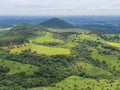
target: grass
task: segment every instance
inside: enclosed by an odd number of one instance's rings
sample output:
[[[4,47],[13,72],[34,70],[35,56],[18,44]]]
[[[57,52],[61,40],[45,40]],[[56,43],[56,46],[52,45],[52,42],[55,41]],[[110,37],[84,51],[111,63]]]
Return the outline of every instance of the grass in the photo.
[[[93,34],[89,35],[85,35],[83,34],[78,36],[80,37],[78,38],[84,39],[88,39],[94,41],[98,41],[98,37],[99,38],[99,42],[101,40],[98,36],[97,38],[97,35]]]
[[[9,27],[7,28],[0,28],[0,31],[5,31],[13,29],[11,28],[13,27]]]
[[[10,49],[10,53],[21,53],[21,52],[30,48],[30,45],[28,43],[26,46],[22,45],[22,46],[18,48],[16,47],[12,49]]]
[[[63,47],[68,48],[72,48],[77,46],[79,44],[77,43],[70,42],[66,43]]]
[[[98,51],[96,49],[92,48],[90,49],[93,51],[91,55],[91,56],[94,60],[98,60],[97,59],[101,62],[104,61],[108,64],[110,68],[116,67],[116,70],[120,70],[120,64],[118,63],[120,63],[117,56],[113,55],[102,55],[98,54]]]
[[[34,39],[30,40],[31,43],[33,41],[39,43],[52,42],[59,43],[63,43],[63,41],[58,39],[54,39],[51,33],[47,32],[45,36]]]
[[[59,47],[49,47],[41,45],[29,44],[28,45],[20,47],[21,48],[17,48],[11,49],[10,53],[17,53],[15,52],[20,53],[22,53],[20,52],[26,50],[30,48],[33,52],[36,51],[36,53],[40,54],[53,55],[59,54],[63,54],[67,55],[70,54],[70,49],[63,48]]]
[[[104,43],[111,46],[120,48],[120,43],[112,42],[106,41],[102,39],[95,34],[91,34],[85,35],[87,34],[82,34],[80,35],[72,35],[68,38],[71,40],[71,39],[75,39],[76,41],[80,41],[85,40],[94,41]]]
[[[64,80],[59,83],[56,84],[56,87],[59,88],[61,89],[59,90],[119,90],[120,88],[119,86],[120,80],[115,80],[112,82],[111,82],[108,80],[104,79],[96,80],[97,79],[84,78],[76,76],[70,76],[72,77],[68,77],[68,78]]]
[[[99,68],[95,66],[88,63],[82,62],[83,61],[79,62],[76,62],[76,64],[72,66],[75,68],[79,68],[77,69],[81,68],[85,73],[86,74],[92,76],[99,76],[103,75],[106,76],[104,75],[111,76],[113,75],[109,72]]]
[[[120,48],[120,43],[110,42],[106,42],[106,44],[116,47]]]
[[[21,63],[13,61],[5,60],[0,59],[0,66],[5,66],[9,68],[10,69],[9,74],[13,74],[22,72],[26,72],[28,74],[33,74],[35,70],[36,72],[39,68],[37,66],[26,64]]]
[[[63,41],[62,40],[54,39],[52,36],[52,34],[47,32],[45,36],[39,38],[33,39],[30,40],[30,44],[29,42],[26,46],[22,45],[22,47],[17,48],[16,46],[14,49],[10,49],[10,53],[17,53],[15,52],[20,53],[25,50],[30,49],[33,51],[31,52],[35,52],[39,54],[54,55],[59,54],[63,54],[67,55],[71,53],[70,50],[71,49],[59,47],[58,46],[56,47],[52,47],[40,45],[37,45],[31,42],[33,41],[38,43],[51,42],[63,43]]]
[[[77,35],[73,34],[75,35],[71,35],[68,39],[70,40],[74,39],[76,41],[80,41],[87,40],[99,42],[104,42],[104,40],[99,37],[95,34],[90,34],[86,35],[88,34],[83,34]]]
[[[98,54],[98,53],[97,49],[96,49],[92,47],[90,50],[94,51],[91,53],[91,57],[95,60],[97,60],[97,58],[100,62],[105,61],[109,66],[109,67],[113,69],[114,68],[116,68],[116,70],[120,70],[120,63],[119,65],[120,62],[118,56],[119,58],[118,52],[112,52],[114,51],[110,52],[113,54],[109,55],[104,55]],[[104,40],[99,37],[95,34],[89,34],[91,35],[87,34],[89,35],[83,34],[79,35],[72,35],[68,38],[71,40],[72,38],[76,40],[76,41],[80,41],[85,40],[94,41],[104,43],[111,46],[120,48],[120,43],[110,42]],[[89,48],[91,47],[86,47]]]
[[[45,87],[40,87],[29,89],[30,90],[120,90],[120,85],[119,87],[120,81],[120,80],[115,80],[111,81],[106,79],[99,79],[99,80],[88,78],[84,78],[77,76],[71,76],[69,77],[64,80],[63,80],[55,85],[55,87],[47,87],[43,88]]]

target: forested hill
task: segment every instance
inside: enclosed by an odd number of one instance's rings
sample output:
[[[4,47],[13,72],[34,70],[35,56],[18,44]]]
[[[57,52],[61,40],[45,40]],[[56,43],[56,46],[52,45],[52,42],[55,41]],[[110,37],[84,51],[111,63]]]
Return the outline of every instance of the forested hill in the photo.
[[[60,19],[56,18],[53,18],[49,20],[44,22],[40,23],[40,25],[53,28],[71,28],[76,27],[74,25],[70,23]]]
[[[105,33],[108,34],[116,34],[120,33],[120,26],[119,22],[113,22],[115,23],[111,22],[106,22],[108,21],[104,22],[96,22],[82,23],[79,24],[75,27],[86,29],[88,29],[92,31],[99,32],[105,34]]]
[[[75,28],[88,29],[92,31],[97,32],[109,34],[115,34],[120,33],[120,28],[119,30],[120,26],[119,21],[118,22],[108,21],[101,21],[91,22],[93,21],[87,22],[76,23],[72,22],[73,23],[68,22],[63,19],[55,18],[51,18],[53,19],[50,19],[41,23],[40,24],[40,25],[45,26],[51,28]]]
[[[48,28],[33,24],[23,24],[21,25],[17,25],[9,29],[5,29],[0,31],[0,83],[0,90],[120,90],[120,35],[112,34],[97,34],[86,30],[86,32],[82,28],[81,32],[58,32],[56,31],[59,30],[69,30],[71,29],[56,29],[55,28],[56,32],[50,31],[49,32]],[[76,28],[72,28],[73,31]],[[3,31],[6,30],[5,32]]]

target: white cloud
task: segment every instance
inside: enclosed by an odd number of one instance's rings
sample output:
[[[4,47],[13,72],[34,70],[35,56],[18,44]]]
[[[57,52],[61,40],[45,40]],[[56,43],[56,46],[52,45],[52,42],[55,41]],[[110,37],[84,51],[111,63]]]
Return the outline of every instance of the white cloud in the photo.
[[[115,1],[113,2],[111,3],[113,4],[120,4],[120,1]]]
[[[1,14],[10,15],[14,14],[13,15],[17,14],[19,15],[23,14],[28,15],[26,14],[30,15],[34,15],[32,14],[36,15],[53,14],[54,11],[54,14],[72,14],[70,15],[74,14],[78,15],[79,14],[118,14],[116,15],[120,14],[119,12],[120,8],[119,6],[120,2],[117,0],[0,0],[0,14],[3,15]]]

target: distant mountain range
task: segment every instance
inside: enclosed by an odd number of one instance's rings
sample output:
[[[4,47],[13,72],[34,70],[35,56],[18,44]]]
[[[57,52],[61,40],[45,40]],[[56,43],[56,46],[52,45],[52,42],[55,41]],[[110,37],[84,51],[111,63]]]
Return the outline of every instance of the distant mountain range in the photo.
[[[51,28],[73,28],[73,27],[75,28],[86,29],[96,32],[111,34],[120,34],[120,16],[57,16],[57,18],[54,18],[54,16],[0,16],[0,28],[12,27],[20,24],[37,24]]]

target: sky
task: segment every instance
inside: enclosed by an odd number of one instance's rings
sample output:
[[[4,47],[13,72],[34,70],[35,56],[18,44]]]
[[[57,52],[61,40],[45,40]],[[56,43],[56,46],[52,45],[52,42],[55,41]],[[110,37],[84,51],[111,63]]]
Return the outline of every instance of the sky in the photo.
[[[0,0],[0,15],[31,15],[29,16],[36,15],[120,15],[120,0]]]

